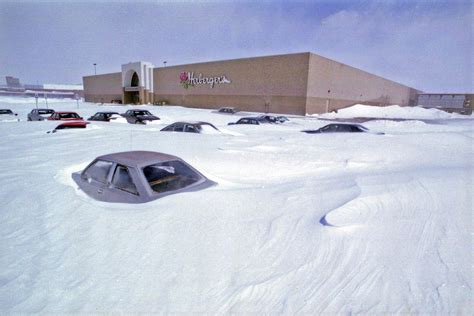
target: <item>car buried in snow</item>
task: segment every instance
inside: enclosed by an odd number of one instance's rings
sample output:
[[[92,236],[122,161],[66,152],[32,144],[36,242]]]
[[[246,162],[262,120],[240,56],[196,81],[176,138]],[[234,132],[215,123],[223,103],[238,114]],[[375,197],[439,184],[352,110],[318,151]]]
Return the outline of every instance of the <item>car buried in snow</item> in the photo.
[[[0,121],[1,121],[8,122],[6,121],[12,122],[16,122],[21,120],[17,117],[18,115],[18,114],[13,112],[11,109],[0,109]]]
[[[383,135],[384,133],[377,132],[373,132],[364,126],[359,124],[336,123],[332,123],[325,126],[315,130],[302,130],[302,132],[310,134],[329,133],[370,133],[374,134]]]
[[[250,125],[258,125],[266,123],[269,123],[266,119],[260,116],[258,117],[245,117],[241,118],[236,122],[231,122],[227,124],[230,125],[239,125],[243,124]]]
[[[72,177],[81,190],[94,199],[105,202],[128,203],[144,203],[172,194],[201,190],[217,184],[208,179],[198,171],[178,157],[158,152],[142,151],[130,151],[110,154],[98,157],[81,172],[72,173]]]
[[[42,108],[38,109],[33,109],[29,114],[28,112],[27,119],[29,121],[42,121],[46,120],[54,114],[55,112],[53,109],[49,109]]]
[[[154,115],[148,111],[146,110],[135,109],[131,109],[122,114],[123,117],[126,118],[127,122],[131,124],[146,124],[155,121],[160,120],[160,118]]]
[[[160,131],[179,132],[199,133],[208,134],[212,134],[219,133],[219,131],[213,124],[206,122],[202,122],[198,121],[200,122],[176,122],[165,127]]]
[[[109,122],[112,120],[114,120],[121,117],[119,113],[117,112],[97,112],[92,116],[88,118],[88,121],[100,121]]]
[[[66,122],[59,124],[54,130],[46,132],[49,133],[55,133],[59,130],[70,129],[83,129],[87,127],[87,124],[89,124],[89,122],[81,121],[66,121]]]
[[[223,107],[219,108],[216,112],[222,114],[234,114],[238,112],[238,110],[236,108],[232,107]]]
[[[83,119],[83,118],[79,116],[76,112],[62,111],[58,112],[56,112],[51,115],[47,120],[51,120],[68,121],[80,120],[81,122]]]

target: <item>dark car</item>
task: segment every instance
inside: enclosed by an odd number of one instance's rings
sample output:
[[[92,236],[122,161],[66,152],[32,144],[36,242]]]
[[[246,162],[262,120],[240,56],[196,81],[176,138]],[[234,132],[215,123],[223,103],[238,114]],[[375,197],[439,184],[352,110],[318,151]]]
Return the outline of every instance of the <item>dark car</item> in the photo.
[[[115,119],[119,113],[117,112],[98,112],[92,116],[87,119],[90,121],[101,121],[108,122],[111,120]]]
[[[158,120],[160,120],[160,118],[154,115],[148,111],[147,110],[142,110],[132,109],[121,115],[126,118],[127,122],[133,124],[146,124],[153,121]]]
[[[176,122],[160,130],[163,131],[179,132],[202,133],[218,133],[219,131],[215,126],[209,123],[205,122]]]
[[[52,131],[48,131],[47,133],[55,133],[59,130],[68,129],[82,129],[87,127],[87,124],[89,124],[89,122],[81,121],[67,121],[67,122],[60,124]]]
[[[21,121],[17,118],[18,114],[9,109],[0,109],[0,121]]]
[[[83,118],[79,116],[76,112],[70,112],[63,111],[59,112],[56,112],[52,114],[49,118],[46,119],[51,120],[62,120],[66,121],[75,120],[83,120]]]
[[[371,131],[365,127],[359,124],[353,124],[337,123],[333,123],[325,126],[316,130],[305,130],[301,131],[309,134],[320,133],[353,133],[366,132],[371,133]],[[382,133],[375,133],[378,134],[384,134]]]
[[[262,122],[273,123],[280,123],[280,122],[277,117],[278,116],[268,115],[262,115],[258,117],[260,118]]]
[[[245,117],[240,119],[236,122],[232,122],[227,124],[229,125],[244,124],[255,125],[259,125],[263,123],[268,123],[268,121],[264,118],[261,116],[257,117]]]
[[[222,107],[217,110],[217,113],[228,114],[234,114],[238,112],[238,110],[236,108],[232,107]]]
[[[284,116],[278,116],[276,117],[278,122],[283,123],[289,121],[288,117]]]
[[[27,119],[29,121],[40,121],[47,120],[51,115],[55,113],[56,112],[52,109],[45,109],[41,108],[39,109],[33,109],[29,114],[28,112]]]
[[[98,157],[81,172],[72,173],[72,178],[85,193],[96,200],[107,202],[130,203],[144,203],[172,194],[204,189],[215,184],[180,158],[162,153],[146,151],[131,151],[110,154]]]

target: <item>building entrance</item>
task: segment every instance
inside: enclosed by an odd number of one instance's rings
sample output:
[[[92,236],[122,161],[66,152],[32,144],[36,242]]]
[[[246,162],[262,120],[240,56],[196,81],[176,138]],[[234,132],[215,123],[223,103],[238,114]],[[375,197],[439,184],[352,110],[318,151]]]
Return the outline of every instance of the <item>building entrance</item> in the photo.
[[[139,91],[124,91],[124,104],[140,104],[140,100]]]

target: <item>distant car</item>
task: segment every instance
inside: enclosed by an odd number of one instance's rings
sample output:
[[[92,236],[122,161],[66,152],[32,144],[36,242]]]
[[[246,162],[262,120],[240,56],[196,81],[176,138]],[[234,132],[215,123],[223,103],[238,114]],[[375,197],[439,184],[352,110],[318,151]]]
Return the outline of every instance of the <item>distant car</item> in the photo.
[[[79,120],[83,120],[83,118],[79,116],[76,112],[70,112],[62,111],[60,112],[56,112],[51,115],[48,119],[49,120],[59,120],[64,121]]]
[[[154,115],[148,111],[146,110],[142,110],[132,109],[121,115],[126,118],[127,122],[133,124],[146,124],[153,121],[158,120],[160,120],[160,118]]]
[[[52,109],[45,109],[41,108],[39,109],[33,109],[29,114],[28,112],[27,119],[29,121],[40,121],[47,120],[51,115],[55,113],[56,112]]]
[[[259,125],[265,123],[269,123],[269,121],[262,116],[258,116],[260,117],[245,117],[240,119],[236,122],[233,122],[227,124],[229,125],[244,124],[255,125]]]
[[[9,109],[0,109],[0,121],[21,121],[19,120],[21,119],[17,118],[18,114]]]
[[[165,127],[165,128],[161,129],[161,131],[183,132],[198,133],[218,133],[219,131],[215,126],[209,123],[205,122],[176,122],[172,124]]]
[[[353,124],[337,123],[333,123],[325,126],[316,130],[305,130],[301,131],[309,134],[324,133],[353,133],[366,132],[371,133],[371,131],[365,127],[359,124]],[[377,134],[384,134],[382,133],[374,133]]]
[[[58,125],[54,130],[47,132],[50,133],[55,133],[59,130],[68,129],[77,129],[86,128],[88,123],[90,122],[80,121],[68,121]]]
[[[108,122],[116,118],[119,113],[117,112],[98,112],[92,116],[87,119],[90,121],[101,121]]]
[[[238,110],[236,108],[232,107],[222,107],[217,110],[218,113],[229,114],[234,114],[238,112]]]
[[[83,191],[89,196],[99,201],[123,203],[144,203],[172,194],[184,192],[201,190],[215,184],[180,158],[162,153],[146,151],[131,151],[110,154],[98,157],[81,172],[72,173],[72,177],[79,187]]]
[[[288,117],[284,116],[277,116],[276,119],[277,117],[277,121],[280,121],[278,122],[283,123],[289,121]]]

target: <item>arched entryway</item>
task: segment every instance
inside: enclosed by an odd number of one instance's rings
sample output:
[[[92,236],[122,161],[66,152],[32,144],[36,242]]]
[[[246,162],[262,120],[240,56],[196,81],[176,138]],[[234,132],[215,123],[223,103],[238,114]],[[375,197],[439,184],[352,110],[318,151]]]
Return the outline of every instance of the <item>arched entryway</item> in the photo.
[[[137,73],[135,72],[134,72],[131,79],[131,83],[130,86],[133,87],[138,87],[139,85],[139,78]]]
[[[138,74],[134,70],[131,76],[130,80],[126,85],[124,95],[124,103],[129,104],[140,104],[140,95],[139,91],[140,81]]]

